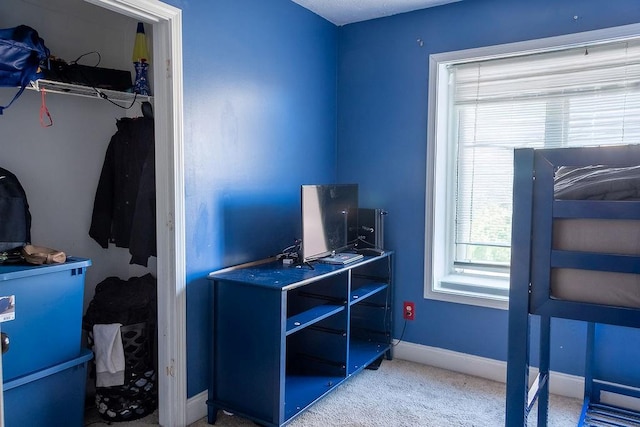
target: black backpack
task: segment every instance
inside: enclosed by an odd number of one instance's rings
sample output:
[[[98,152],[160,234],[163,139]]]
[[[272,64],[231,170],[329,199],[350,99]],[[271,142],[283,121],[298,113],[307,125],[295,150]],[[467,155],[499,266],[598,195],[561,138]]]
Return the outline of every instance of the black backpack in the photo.
[[[31,216],[25,191],[16,176],[8,170],[0,167],[0,254],[5,253],[12,252],[13,249],[20,248],[27,244],[31,243]]]

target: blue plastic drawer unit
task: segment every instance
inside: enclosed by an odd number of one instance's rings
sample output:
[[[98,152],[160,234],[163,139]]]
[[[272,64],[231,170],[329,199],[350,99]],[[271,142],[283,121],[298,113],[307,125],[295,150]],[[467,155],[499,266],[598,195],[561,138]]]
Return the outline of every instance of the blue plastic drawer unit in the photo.
[[[86,269],[92,263],[88,259],[69,257],[65,263],[39,266],[33,265],[0,265],[0,302],[10,297],[12,306],[0,313],[0,318],[14,318],[0,323],[0,329],[9,336],[9,351],[2,356],[3,381],[6,382],[18,377],[77,358],[81,351],[81,326],[83,310],[84,282]]]
[[[35,372],[4,383],[4,415],[5,427],[27,427],[31,426],[64,427],[82,427],[84,423],[84,411],[85,391],[88,362],[93,358],[93,353],[86,348],[73,359]]]

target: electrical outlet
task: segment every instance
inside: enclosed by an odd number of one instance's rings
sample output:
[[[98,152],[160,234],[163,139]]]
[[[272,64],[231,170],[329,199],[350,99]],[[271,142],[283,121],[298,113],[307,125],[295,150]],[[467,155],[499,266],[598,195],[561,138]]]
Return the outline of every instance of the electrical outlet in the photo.
[[[403,318],[407,320],[414,320],[415,316],[415,306],[413,302],[409,302],[405,301],[403,304]]]

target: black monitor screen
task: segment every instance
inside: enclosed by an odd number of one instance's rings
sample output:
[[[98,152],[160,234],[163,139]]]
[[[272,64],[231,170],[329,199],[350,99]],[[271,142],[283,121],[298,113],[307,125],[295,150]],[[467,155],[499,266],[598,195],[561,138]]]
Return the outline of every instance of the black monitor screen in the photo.
[[[301,190],[302,224],[302,251],[303,260],[307,261],[331,254],[348,248],[357,238],[358,184],[332,184],[330,185],[302,185]]]

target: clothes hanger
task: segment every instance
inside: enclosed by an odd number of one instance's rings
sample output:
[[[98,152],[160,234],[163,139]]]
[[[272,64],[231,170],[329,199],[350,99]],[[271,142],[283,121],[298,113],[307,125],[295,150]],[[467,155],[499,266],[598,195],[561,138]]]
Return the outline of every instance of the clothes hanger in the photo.
[[[141,104],[141,108],[143,116],[146,118],[154,119],[153,112],[153,108],[150,102],[144,100]]]

